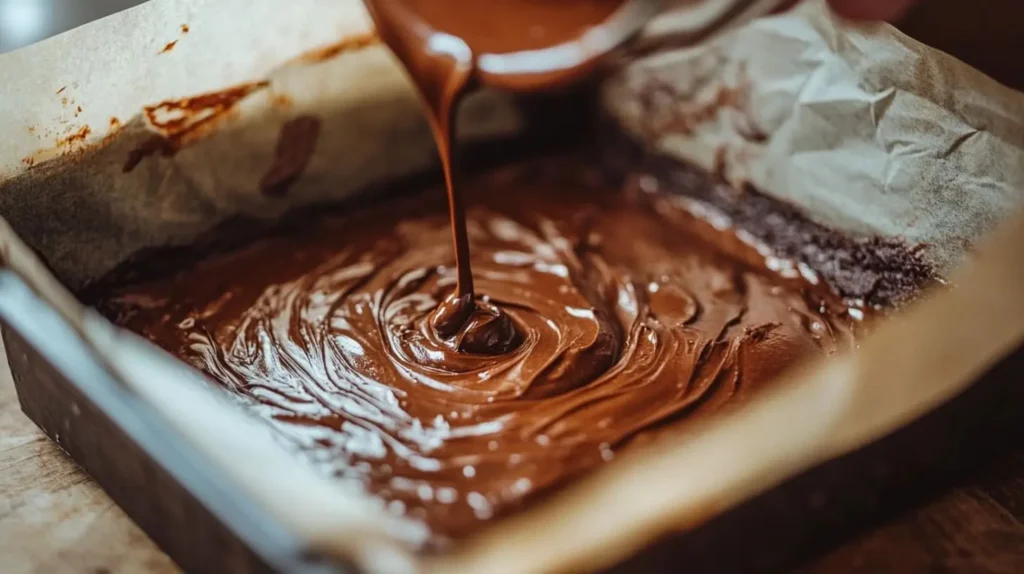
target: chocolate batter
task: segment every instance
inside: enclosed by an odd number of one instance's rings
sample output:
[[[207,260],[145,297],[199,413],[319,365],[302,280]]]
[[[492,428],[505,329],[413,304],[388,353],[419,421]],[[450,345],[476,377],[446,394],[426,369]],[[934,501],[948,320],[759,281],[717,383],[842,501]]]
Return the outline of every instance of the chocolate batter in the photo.
[[[483,521],[512,511],[540,493],[613,459],[621,450],[663,432],[685,432],[690,421],[743,401],[793,362],[849,347],[855,323],[833,297],[803,282],[786,282],[764,270],[765,259],[727,230],[718,230],[690,216],[681,199],[631,186],[626,191],[606,184],[575,158],[554,158],[508,168],[462,182],[473,202],[466,215],[478,296],[482,309],[456,337],[444,338],[432,325],[434,314],[460,281],[449,245],[449,218],[443,195],[436,189],[343,215],[328,215],[296,231],[270,236],[238,251],[214,255],[170,277],[119,290],[99,304],[118,323],[144,335],[238,394],[253,410],[271,419],[291,444],[327,472],[362,484],[393,512],[428,524],[436,544],[474,532]]]

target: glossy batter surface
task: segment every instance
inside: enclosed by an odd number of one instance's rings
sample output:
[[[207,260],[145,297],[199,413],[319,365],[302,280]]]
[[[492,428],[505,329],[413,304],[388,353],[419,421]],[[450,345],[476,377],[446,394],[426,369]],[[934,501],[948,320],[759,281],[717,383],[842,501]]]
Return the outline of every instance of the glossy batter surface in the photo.
[[[609,187],[576,161],[562,157],[504,169],[464,181],[476,289],[482,303],[470,323],[451,339],[440,338],[430,319],[457,285],[444,192],[440,188],[340,215],[324,215],[295,232],[268,237],[236,252],[214,255],[167,278],[118,290],[99,305],[119,323],[150,338],[244,398],[251,408],[272,420],[291,444],[327,472],[361,484],[393,512],[427,523],[435,544],[470,533],[487,520],[517,508],[533,496],[609,461],[636,439],[667,431],[686,432],[687,421],[742,401],[798,359],[829,354],[851,345],[854,323],[841,305],[802,282],[784,281],[764,270],[755,251],[742,245],[729,230],[719,231],[693,217],[676,200],[653,192]]]

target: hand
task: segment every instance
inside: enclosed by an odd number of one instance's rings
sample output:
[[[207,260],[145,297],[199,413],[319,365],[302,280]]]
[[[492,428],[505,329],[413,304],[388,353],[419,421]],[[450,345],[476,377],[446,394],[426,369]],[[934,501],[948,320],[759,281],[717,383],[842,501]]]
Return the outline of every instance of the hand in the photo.
[[[829,0],[830,4],[837,13],[847,18],[859,20],[892,21],[899,19],[914,5],[915,0]]]

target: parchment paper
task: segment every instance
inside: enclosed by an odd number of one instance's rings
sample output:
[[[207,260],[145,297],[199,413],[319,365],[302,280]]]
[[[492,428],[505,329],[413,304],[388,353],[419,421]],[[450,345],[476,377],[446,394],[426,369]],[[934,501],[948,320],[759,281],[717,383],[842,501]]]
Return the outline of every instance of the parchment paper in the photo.
[[[271,218],[294,206],[342,198],[375,182],[422,170],[434,161],[432,142],[410,86],[386,51],[366,37],[370,23],[356,0],[289,0],[286,10],[275,0],[155,0],[144,5],[0,59],[0,214],[11,226],[0,225],[0,258],[64,314],[109,369],[176,423],[201,452],[313,545],[334,550],[380,572],[469,564],[492,572],[595,566],[584,555],[611,561],[668,529],[693,526],[708,517],[694,509],[724,509],[804,468],[881,436],[953,394],[992,356],[979,353],[970,365],[928,387],[902,386],[887,410],[868,417],[861,407],[877,397],[882,380],[809,371],[799,384],[787,385],[686,445],[670,445],[635,471],[615,463],[585,488],[566,491],[573,504],[608,504],[612,481],[636,477],[657,490],[659,469],[702,468],[691,482],[677,482],[668,499],[680,504],[663,513],[664,502],[605,508],[631,521],[599,520],[557,520],[542,508],[506,528],[500,525],[453,564],[420,564],[403,550],[417,534],[384,518],[374,504],[296,464],[284,475],[275,470],[288,454],[186,366],[85,310],[70,293],[146,247],[184,244],[236,213]],[[748,160],[729,162],[729,178],[753,181],[768,193],[797,204],[816,220],[840,229],[896,235],[928,243],[932,259],[947,268],[1021,199],[1022,96],[884,26],[854,31],[833,21],[817,5],[744,28],[705,51],[663,53],[626,68],[605,87],[613,95],[648,70],[692,88],[695,104],[716,82],[694,82],[693,70],[750,89],[744,116],[751,116],[768,137],[760,142],[736,141],[735,115],[727,109],[689,134],[674,134],[654,142],[668,152],[709,167],[708,151],[724,146]],[[156,134],[173,138],[179,134],[154,127],[142,110],[173,114],[157,104],[241,85],[247,93],[187,136],[173,153],[156,150],[125,172],[126,162]],[[320,132],[310,162],[283,196],[260,189],[284,124],[305,116],[319,118]],[[483,93],[466,109],[465,137],[478,139],[514,134],[524,120],[508,98]],[[610,97],[608,109],[628,126],[641,120],[625,98]],[[767,442],[752,440],[781,415],[792,421],[802,413],[816,413],[799,424],[780,425]],[[512,551],[527,562],[506,561]],[[1000,345],[1018,334],[1008,330]]]
[[[186,243],[233,214],[272,217],[298,205],[341,198],[372,183],[424,170],[436,160],[432,139],[412,88],[385,48],[375,42],[362,49],[343,50],[346,43],[360,44],[371,28],[368,14],[356,0],[294,0],[284,9],[273,0],[156,0],[33,46],[3,56],[0,60],[0,131],[0,178],[5,178],[0,196],[0,212],[70,288],[76,289],[142,248]],[[155,127],[143,111],[146,106],[159,106],[151,114],[160,122],[183,114],[161,103],[266,81],[201,129],[185,130],[184,147],[170,158],[154,152],[125,174],[126,159],[155,134],[176,136],[178,126]],[[318,118],[320,136],[302,177],[289,187],[286,198],[262,194],[260,182],[273,162],[276,144],[285,122],[306,116]],[[515,133],[522,121],[505,96],[480,93],[467,102],[461,136],[468,140]],[[195,124],[205,115],[186,116]]]
[[[943,275],[959,262],[977,239],[1024,203],[1024,94],[1004,86],[943,53],[932,50],[887,25],[854,26],[840,22],[819,2],[808,2],[786,15],[763,19],[696,49],[671,47],[672,14],[652,23],[648,41],[664,38],[665,47],[627,66],[606,84],[603,98],[610,113],[649,148],[721,173],[738,187],[745,183],[794,206],[819,224],[848,233],[900,239],[919,249],[923,258]]]

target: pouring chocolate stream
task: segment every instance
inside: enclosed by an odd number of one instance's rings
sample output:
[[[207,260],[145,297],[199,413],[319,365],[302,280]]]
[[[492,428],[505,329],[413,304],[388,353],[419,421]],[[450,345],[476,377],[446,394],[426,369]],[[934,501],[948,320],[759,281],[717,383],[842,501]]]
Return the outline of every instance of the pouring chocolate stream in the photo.
[[[523,340],[515,325],[501,309],[477,298],[474,287],[464,201],[456,180],[455,152],[456,116],[461,97],[479,84],[518,90],[543,90],[572,81],[588,73],[603,55],[634,33],[656,10],[655,2],[648,0],[567,0],[556,2],[452,0],[441,2],[429,0],[367,0],[367,5],[383,40],[392,49],[412,77],[425,104],[442,165],[447,189],[458,279],[456,290],[439,305],[430,320],[435,332],[444,339],[457,339],[459,350],[483,354],[501,354],[511,351]]]

